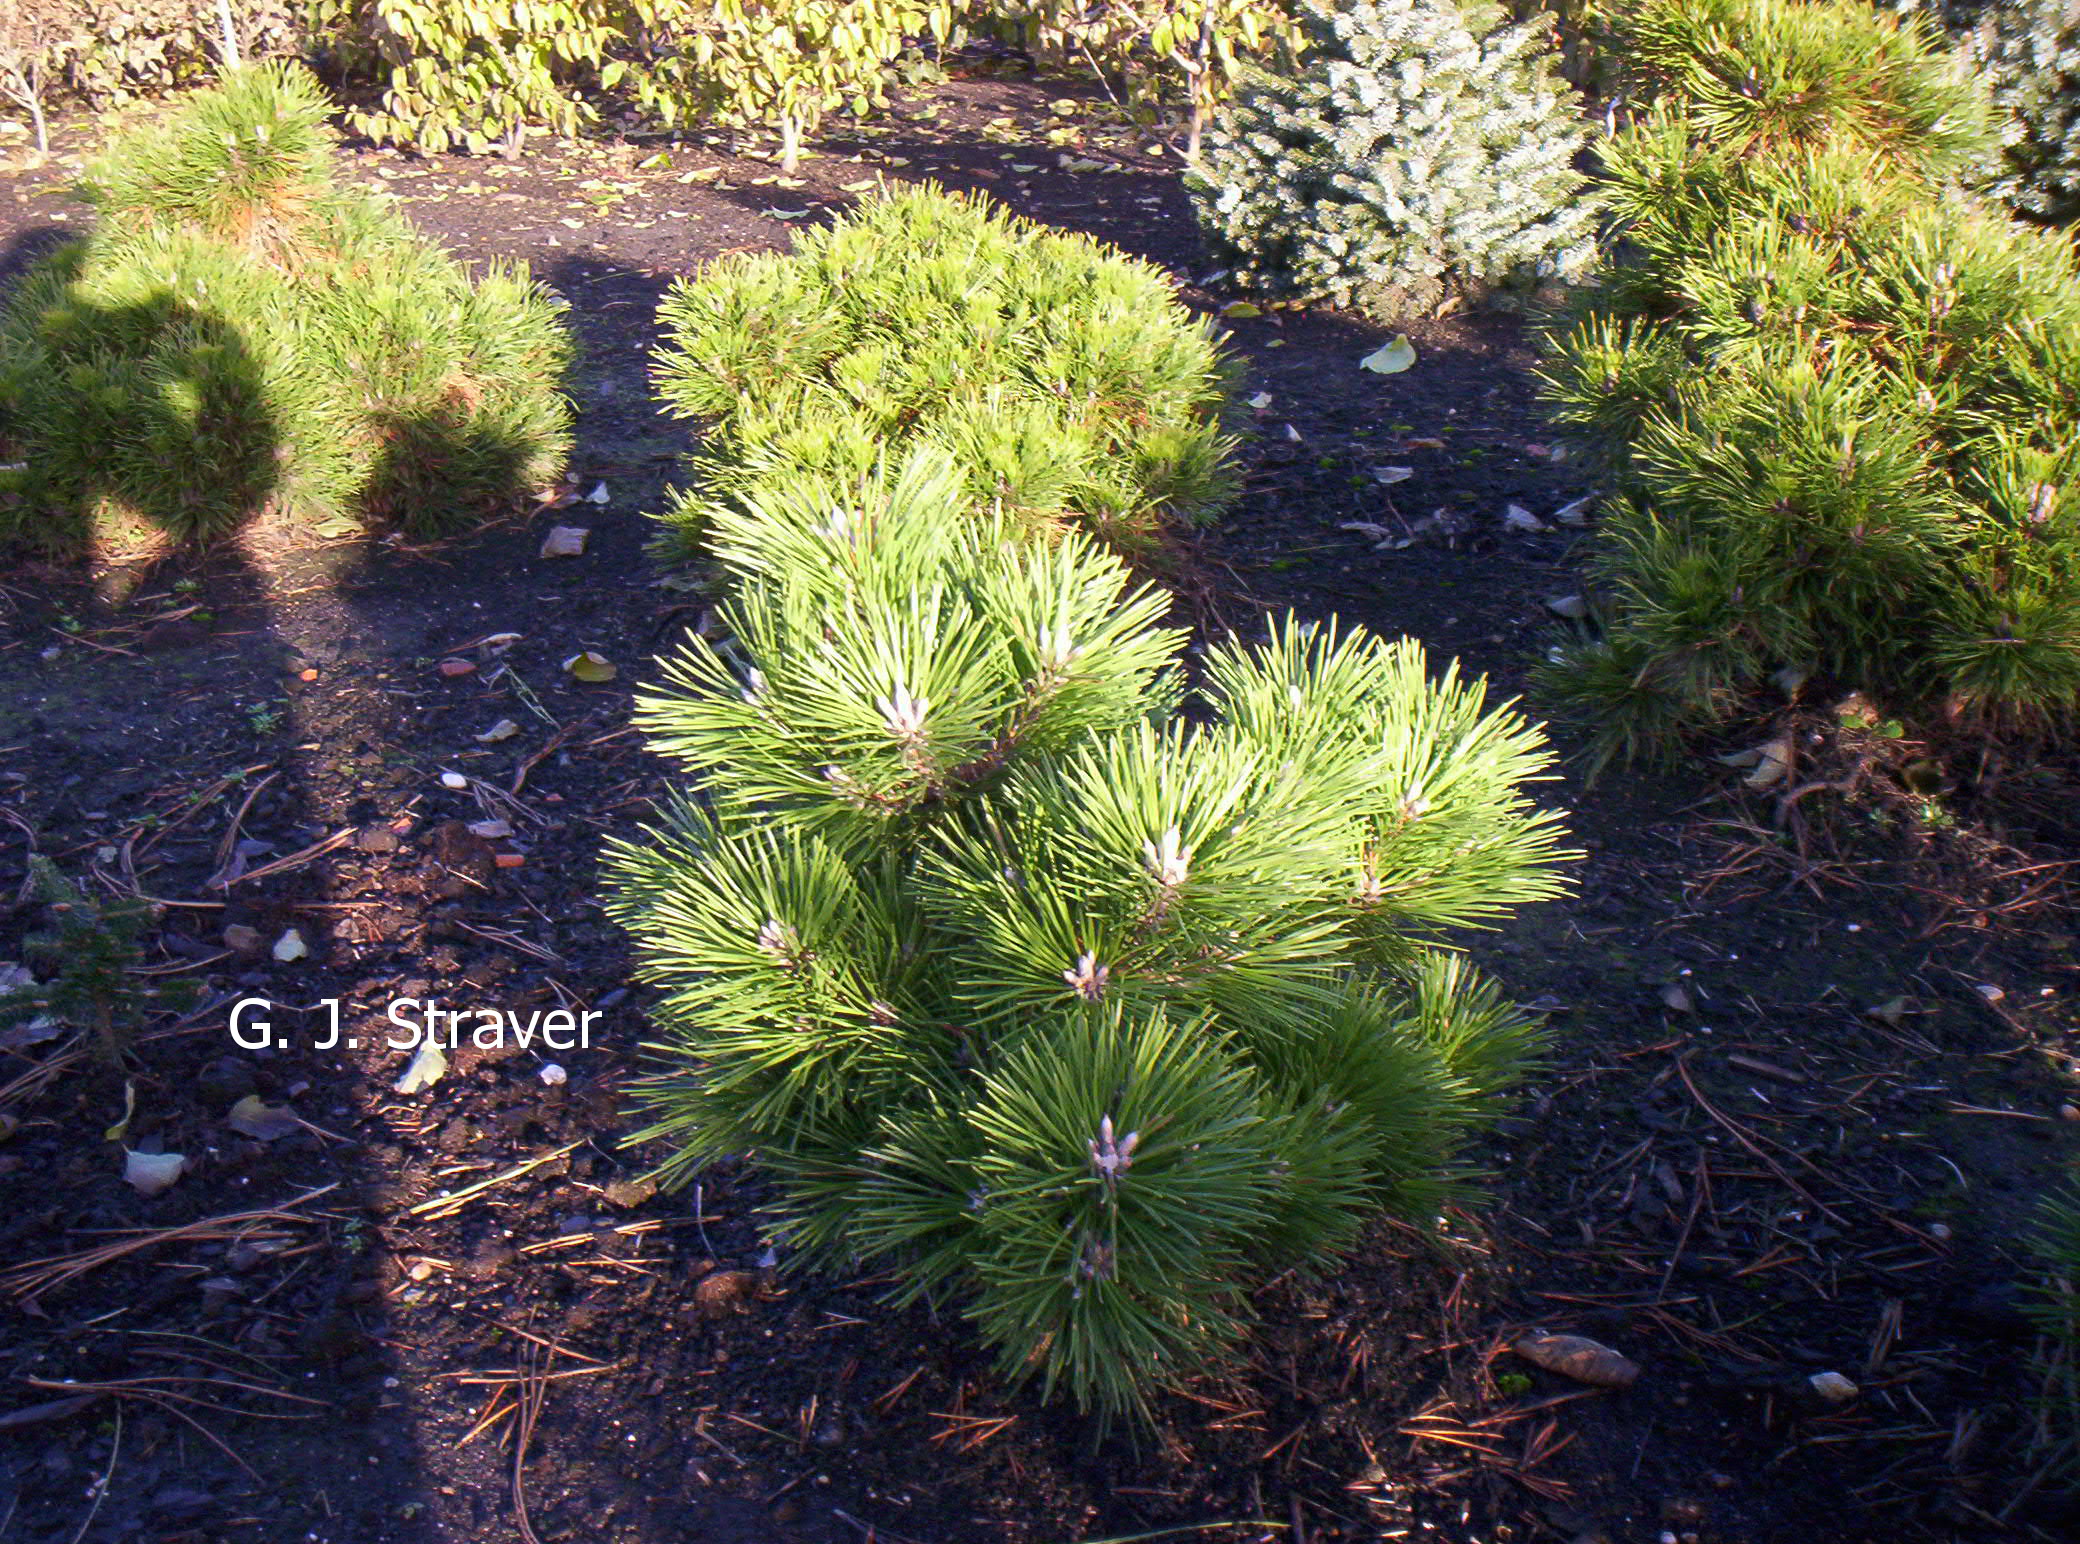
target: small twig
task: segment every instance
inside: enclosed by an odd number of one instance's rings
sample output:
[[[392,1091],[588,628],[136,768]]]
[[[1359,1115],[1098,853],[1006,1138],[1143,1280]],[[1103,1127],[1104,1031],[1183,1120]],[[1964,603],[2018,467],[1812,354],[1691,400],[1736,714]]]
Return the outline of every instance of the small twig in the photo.
[[[120,1241],[77,1252],[32,1260],[0,1274],[0,1288],[23,1299],[25,1308],[48,1290],[139,1250],[183,1239],[210,1240],[243,1236],[243,1232],[265,1222],[308,1223],[311,1219],[293,1210],[339,1187],[335,1182],[304,1193],[281,1208],[270,1208],[223,1215],[162,1230],[143,1230]]]
[[[67,632],[60,628],[54,627],[50,629],[69,641],[80,643],[103,652],[131,658],[137,657],[133,651],[99,643],[81,634]]]
[[[501,1403],[509,1396],[510,1384],[501,1384],[487,1402],[483,1416],[455,1445],[459,1449],[467,1445],[491,1427],[518,1408],[516,1403]]]
[[[885,1412],[913,1386],[924,1370],[923,1365],[920,1364],[905,1377],[873,1401],[874,1407]]]
[[[45,1392],[77,1392],[121,1396],[134,1393],[195,1404],[221,1412],[227,1409],[193,1395],[176,1392],[172,1385],[193,1384],[224,1387],[321,1409],[330,1407],[327,1401],[230,1378],[163,1375],[90,1382],[64,1381],[27,1377],[22,1380],[29,1386]],[[310,1417],[263,1411],[231,1411],[267,1419],[301,1419]]]
[[[218,846],[214,863],[215,872],[204,888],[225,888],[235,876],[229,875],[243,821],[259,794],[279,775],[279,771],[271,771],[247,790],[245,797],[233,815]]]
[[[552,1346],[545,1360],[531,1351],[526,1358],[528,1370],[520,1388],[512,1480],[515,1511],[520,1533],[527,1544],[541,1544],[528,1519],[524,1488],[524,1466],[526,1454],[547,1395],[547,1380],[544,1375],[553,1363],[556,1352]]]
[[[1802,1084],[1807,1081],[1805,1074],[1758,1058],[1739,1053],[1728,1054],[1727,1062],[1736,1068],[1791,1085]]]
[[[267,769],[267,764],[262,763],[222,777],[199,794],[193,796],[179,814],[170,821],[158,827],[136,852],[142,856],[205,808],[219,795],[232,787],[243,778]]]
[[[533,768],[568,741],[579,726],[575,724],[559,728],[540,748],[520,761],[516,768],[511,782],[506,792],[507,797],[516,798],[521,793]]]
[[[76,1394],[68,1398],[44,1402],[0,1413],[0,1432],[14,1431],[47,1421],[64,1419],[96,1403],[101,1396],[97,1391],[92,1393]]]
[[[505,1387],[530,1375],[522,1370],[506,1370],[498,1369],[487,1372],[461,1371],[436,1373],[434,1379],[453,1380],[465,1386],[490,1386]],[[556,1372],[534,1374],[542,1381],[557,1381],[618,1371],[630,1365],[626,1359],[622,1361],[561,1370]]]
[[[553,952],[508,930],[485,929],[457,919],[454,925],[465,932],[551,965],[561,966],[566,962]]]
[[[234,877],[212,879],[207,887],[226,891],[232,884],[265,878],[302,866],[352,840],[356,834],[356,828],[349,826],[341,829],[298,852]]]
[[[108,1465],[95,1492],[93,1505],[73,1537],[72,1544],[80,1544],[97,1515],[111,1487],[114,1470],[119,1456],[122,1427],[121,1405],[117,1404],[111,1453]]]
[[[1819,1200],[1764,1151],[1745,1129],[1725,1115],[1703,1097],[1688,1073],[1687,1054],[1676,1059],[1676,1067],[1682,1082],[1700,1107],[1708,1116],[1734,1136],[1740,1144],[1769,1168],[1782,1183],[1835,1223],[1847,1226],[1847,1219],[1839,1212]]]
[[[452,1215],[479,1196],[573,1151],[587,1139],[582,1138],[521,1163],[501,1173],[447,1195],[429,1199],[407,1209],[406,1216],[426,1216],[430,1220],[438,1220]]]
[[[2040,1113],[2004,1109],[1965,1104],[1952,1103],[1946,1107],[1948,1113],[2000,1117],[2033,1121],[2050,1121],[2054,1118]]]
[[[516,1335],[522,1339],[561,1355],[596,1365],[606,1365],[599,1359],[577,1351],[558,1342],[538,1336],[526,1329],[503,1324],[496,1320],[485,1318],[483,1322],[489,1323],[502,1332]]]
[[[1697,1170],[1690,1204],[1681,1233],[1670,1255],[1656,1290],[1654,1301],[1658,1304],[1664,1298],[1675,1270],[1687,1246],[1707,1192],[1708,1174],[1704,1152],[1699,1150]]]

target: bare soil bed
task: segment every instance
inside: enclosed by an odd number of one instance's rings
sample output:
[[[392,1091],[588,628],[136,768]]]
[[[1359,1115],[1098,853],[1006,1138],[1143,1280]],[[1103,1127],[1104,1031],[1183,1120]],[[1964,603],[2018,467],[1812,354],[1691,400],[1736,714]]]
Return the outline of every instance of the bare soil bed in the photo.
[[[762,1541],[1059,1544],[1120,1538],[1764,1543],[2075,1537],[2080,1515],[2037,1468],[2023,1229],[2075,1144],[2073,921],[2034,872],[1959,892],[1927,843],[1848,814],[1789,822],[1718,767],[1552,784],[1584,849],[1576,892],[1468,945],[1551,1029],[1551,1061],[1489,1148],[1492,1206],[1451,1222],[1449,1251],[1384,1227],[1339,1270],[1266,1282],[1249,1374],[1178,1389],[1157,1432],[1099,1431],[997,1380],[953,1316],[885,1308],[881,1282],[765,1271],[756,1174],[722,1167],[675,1195],[648,1186],[624,1090],[642,1068],[643,995],[595,897],[600,840],[636,828],[665,779],[627,722],[649,660],[709,603],[646,556],[647,522],[690,431],[655,414],[645,373],[663,286],[723,251],[776,248],[880,179],[938,178],[1167,265],[1193,308],[1218,313],[1170,149],[1072,86],[975,75],[911,97],[884,122],[834,133],[794,179],[700,137],[424,162],[359,149],[349,161],[464,258],[525,257],[569,299],[584,343],[572,501],[438,547],[262,531],[203,562],[0,569],[0,961],[14,958],[33,909],[16,901],[31,850],[167,904],[150,965],[198,980],[204,1005],[137,1048],[130,1140],[191,1156],[173,1189],[140,1198],[103,1132],[123,1114],[125,1076],[68,1039],[1,1039],[0,1266],[0,1540],[181,1544]],[[1412,319],[1389,331],[1330,313],[1286,312],[1229,320],[1256,415],[1242,506],[1177,555],[1181,614],[1210,633],[1285,608],[1412,634],[1517,692],[1584,534],[1549,517],[1590,489],[1541,441],[1525,327],[1507,315]],[[459,1053],[431,1089],[399,1095],[384,1007],[424,998],[527,1012],[567,1005],[600,1013],[589,1048]],[[60,199],[64,165],[0,173],[0,283],[83,214]],[[1533,1368],[1507,1350],[1531,1326],[1594,1336],[1642,1365],[1629,1390],[1597,1390]],[[2043,793],[2016,846],[2052,865],[2074,830],[2069,780]],[[237,999],[268,999],[280,1047],[240,1048],[227,1023]],[[303,1121],[265,1141],[225,1123],[252,1093]],[[1383,378],[1356,365],[1394,330],[1414,341],[1417,367]],[[590,528],[582,557],[536,555],[553,524]],[[579,684],[561,664],[586,649],[616,664],[612,682]],[[1832,1371],[1859,1391],[1833,1404],[1809,1380]],[[357,1049],[324,1048],[331,999]],[[273,957],[292,928],[309,956]],[[1508,529],[1514,503],[1547,529]]]

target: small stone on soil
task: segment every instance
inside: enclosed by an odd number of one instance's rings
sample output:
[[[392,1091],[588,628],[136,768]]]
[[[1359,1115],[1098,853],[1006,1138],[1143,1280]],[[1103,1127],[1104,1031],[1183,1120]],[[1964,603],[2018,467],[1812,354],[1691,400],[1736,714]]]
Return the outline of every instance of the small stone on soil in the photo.
[[[642,1178],[614,1180],[606,1186],[604,1192],[607,1200],[613,1205],[632,1208],[644,1204],[656,1194],[658,1187],[655,1179]]]

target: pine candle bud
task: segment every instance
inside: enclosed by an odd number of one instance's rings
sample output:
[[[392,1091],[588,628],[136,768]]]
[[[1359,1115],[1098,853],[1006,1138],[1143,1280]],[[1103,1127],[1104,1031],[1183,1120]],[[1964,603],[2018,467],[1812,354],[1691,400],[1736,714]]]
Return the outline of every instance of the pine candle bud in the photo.
[[[1101,1239],[1087,1240],[1081,1263],[1082,1274],[1088,1279],[1100,1281],[1112,1279],[1115,1273],[1115,1252],[1113,1244]]]
[[[930,704],[929,699],[919,698],[913,699],[905,686],[898,681],[890,697],[877,700],[876,706],[892,734],[901,739],[914,739],[920,735]]]
[[[799,937],[791,926],[770,918],[762,925],[757,938],[757,947],[787,969],[799,963]]]
[[[1102,1000],[1109,977],[1109,967],[1097,963],[1093,954],[1085,952],[1078,959],[1074,967],[1062,973],[1064,979],[1084,1000],[1095,1003]]]
[[[1174,825],[1166,829],[1159,841],[1144,842],[1144,848],[1151,871],[1160,887],[1172,891],[1181,886],[1188,876],[1192,849],[1182,846],[1180,830]]]
[[[1092,1165],[1105,1180],[1113,1182],[1131,1166],[1132,1155],[1139,1143],[1139,1131],[1133,1132],[1116,1141],[1111,1116],[1107,1114],[1101,1118],[1098,1133],[1088,1144]]]

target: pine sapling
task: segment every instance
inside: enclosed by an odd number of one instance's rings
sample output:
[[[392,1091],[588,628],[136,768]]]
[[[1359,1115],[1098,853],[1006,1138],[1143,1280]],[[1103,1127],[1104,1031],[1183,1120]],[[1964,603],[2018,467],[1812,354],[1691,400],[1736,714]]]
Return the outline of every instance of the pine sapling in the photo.
[[[197,994],[194,983],[178,976],[147,976],[139,973],[144,936],[157,918],[154,906],[134,898],[94,899],[46,858],[29,859],[31,890],[46,914],[47,926],[23,940],[26,961],[49,968],[49,975],[0,993],[0,1029],[49,1020],[87,1033],[99,1057],[113,1064],[123,1060],[144,1028],[162,1016],[191,1005]]]
[[[1168,525],[1212,518],[1235,491],[1227,417],[1231,367],[1205,328],[1179,305],[1165,275],[1090,242],[1006,217],[983,201],[926,188],[876,197],[828,228],[799,234],[792,254],[733,256],[674,286],[660,312],[669,334],[653,376],[671,410],[707,426],[691,483],[662,517],[666,550],[688,557],[704,554],[710,528],[732,508],[818,496],[833,484],[871,480],[879,463],[923,442],[946,452],[962,483],[958,498],[1039,530],[1074,522],[1125,548],[1148,550]]]
[[[2061,237],[2023,226],[1960,191],[1989,141],[1984,107],[1926,30],[1847,0],[1639,0],[1613,13],[1631,71],[1653,105],[1607,143],[1601,158],[1629,263],[1606,270],[1550,328],[1547,404],[1616,494],[1593,561],[1605,602],[1593,632],[1556,645],[1543,681],[1555,698],[1596,725],[1600,756],[1669,751],[1677,734],[1754,712],[1784,680],[1864,693],[1899,713],[1932,713],[1990,732],[2059,726],[2080,710],[2080,460],[2080,265]]]

